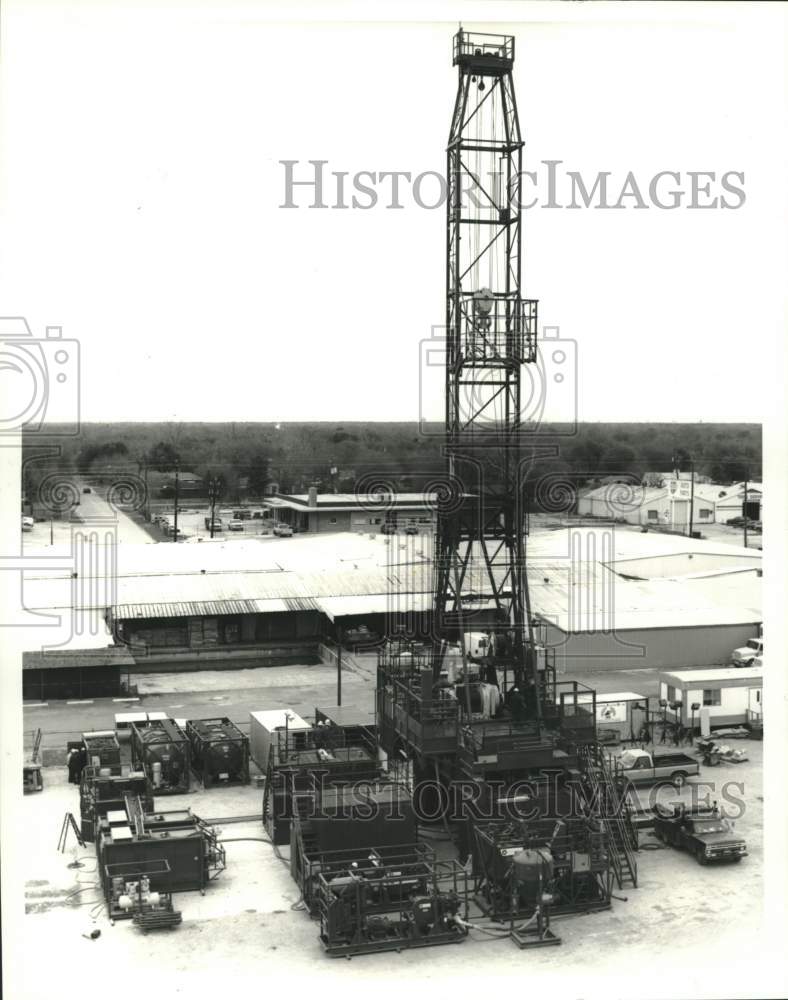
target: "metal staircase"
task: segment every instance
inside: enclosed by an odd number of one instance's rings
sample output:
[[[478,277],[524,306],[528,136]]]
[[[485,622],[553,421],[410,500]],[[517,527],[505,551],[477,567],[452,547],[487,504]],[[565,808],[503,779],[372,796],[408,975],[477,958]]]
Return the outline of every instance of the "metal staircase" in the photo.
[[[637,862],[636,853],[638,849],[637,833],[632,822],[631,813],[626,794],[615,781],[602,747],[597,743],[582,749],[581,758],[584,765],[584,774],[587,784],[588,800],[594,815],[602,821],[608,835],[611,864],[619,890],[628,886],[637,887]]]

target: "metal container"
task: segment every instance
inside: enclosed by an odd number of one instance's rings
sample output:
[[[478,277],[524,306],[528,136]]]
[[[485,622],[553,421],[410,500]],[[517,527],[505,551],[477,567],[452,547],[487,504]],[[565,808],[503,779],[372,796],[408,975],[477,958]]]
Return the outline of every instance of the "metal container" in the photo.
[[[190,744],[186,735],[176,723],[169,719],[151,721],[144,729],[132,723],[131,732],[132,761],[135,766],[144,770],[152,786],[154,796],[188,792],[190,785],[190,763],[191,757]]]
[[[82,733],[82,739],[87,757],[87,763],[92,766],[120,765],[121,761],[119,743],[113,730]]]
[[[186,723],[186,733],[190,741],[192,768],[202,781],[205,788],[218,783],[231,784],[248,784],[250,779],[249,772],[249,740],[228,717],[208,719],[191,720]]]

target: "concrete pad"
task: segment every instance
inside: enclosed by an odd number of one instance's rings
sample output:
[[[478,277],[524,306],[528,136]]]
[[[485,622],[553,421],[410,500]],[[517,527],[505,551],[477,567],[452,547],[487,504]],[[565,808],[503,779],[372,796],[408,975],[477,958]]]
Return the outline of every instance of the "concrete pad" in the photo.
[[[66,894],[96,881],[93,849],[69,848],[64,857],[54,847],[65,810],[78,811],[78,789],[67,784],[62,769],[45,769],[45,792],[24,798],[20,819],[30,833],[24,859],[28,912],[24,919],[25,985],[28,998],[82,998],[85,983],[62,975],[77,960],[95,982],[111,983],[113,999],[139,995],[139,977],[118,970],[146,970],[144,978],[155,977],[158,993],[166,985],[204,997],[221,984],[262,983],[286,976],[290,985],[316,977],[325,987],[361,984],[359,977],[375,975],[376,993],[412,980],[442,988],[484,974],[487,989],[527,970],[531,990],[545,977],[560,974],[562,984],[577,976],[578,989],[604,976],[613,995],[705,995],[711,951],[718,950],[721,963],[755,948],[761,932],[763,791],[761,787],[762,743],[738,741],[751,757],[746,764],[703,769],[702,781],[715,781],[714,798],[739,797],[747,807],[735,827],[747,840],[750,855],[739,864],[700,867],[692,857],[664,847],[638,854],[640,887],[615,893],[628,898],[605,913],[553,920],[553,928],[564,940],[559,948],[521,952],[506,940],[492,940],[475,930],[464,944],[357,958],[352,963],[331,960],[321,951],[317,924],[296,908],[300,896],[286,865],[276,858],[259,822],[218,825],[227,850],[227,869],[205,893],[179,893],[174,900],[185,921],[179,929],[143,935],[127,920],[111,927],[104,914],[87,905],[100,897],[96,889],[69,898]],[[247,815],[261,811],[262,791],[248,786],[212,789],[156,799],[157,810],[188,806],[203,817]],[[641,990],[616,986],[624,972],[642,969]],[[697,984],[685,976],[678,988],[674,976],[694,965]],[[670,790],[667,798],[690,801],[691,784],[680,795]],[[103,932],[96,942],[80,937],[95,927]],[[68,862],[83,857],[84,869],[68,869]]]

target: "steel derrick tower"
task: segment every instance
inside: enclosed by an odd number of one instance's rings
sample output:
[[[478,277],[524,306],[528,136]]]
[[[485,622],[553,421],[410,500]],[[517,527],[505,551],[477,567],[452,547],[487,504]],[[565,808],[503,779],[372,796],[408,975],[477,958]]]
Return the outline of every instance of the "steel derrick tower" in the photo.
[[[540,715],[525,563],[524,467],[521,454],[523,367],[536,362],[537,303],[522,294],[522,257],[523,235],[521,197],[523,148],[512,77],[516,41],[510,36],[471,33],[460,30],[454,39],[453,64],[458,66],[458,85],[447,151],[445,428],[447,472],[453,496],[439,509],[435,567],[435,627],[440,637],[460,636],[477,622],[495,620],[496,647],[495,666],[528,691],[537,720]],[[433,661],[436,679],[443,659],[443,651]]]

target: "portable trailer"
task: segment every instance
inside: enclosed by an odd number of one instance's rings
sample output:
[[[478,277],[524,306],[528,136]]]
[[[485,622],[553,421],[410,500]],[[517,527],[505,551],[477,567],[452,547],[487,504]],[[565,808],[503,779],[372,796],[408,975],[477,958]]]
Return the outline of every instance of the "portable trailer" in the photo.
[[[165,719],[150,722],[142,729],[136,723],[131,726],[131,740],[132,762],[135,768],[143,769],[150,781],[155,795],[187,793],[190,787],[190,741],[183,731],[173,720]]]
[[[121,761],[120,748],[115,732],[112,730],[87,732],[82,734],[82,742],[85,750],[88,763],[95,767],[111,765],[120,765]]]
[[[191,745],[191,766],[206,788],[216,783],[231,784],[248,784],[250,780],[249,767],[249,738],[227,717],[192,720],[186,722],[185,730]]]
[[[81,832],[84,841],[94,842],[98,821],[109,813],[124,809],[125,796],[129,794],[139,797],[146,811],[153,810],[153,797],[150,783],[144,771],[136,771],[127,765],[118,764],[99,768],[88,765],[83,769],[80,781],[80,798]]]
[[[208,883],[218,877],[226,865],[225,849],[218,841],[216,831],[187,809],[160,813],[148,812],[138,797],[126,795],[122,816],[109,815],[99,820],[96,844],[97,862],[105,897],[108,905],[121,884],[113,880],[128,880],[141,873],[149,877],[149,886],[152,891],[167,893],[199,890],[203,894]]]

